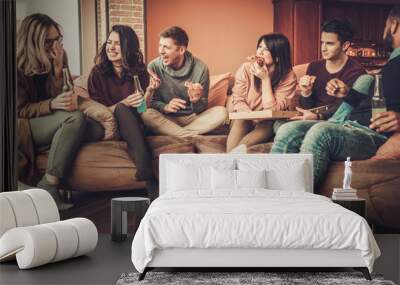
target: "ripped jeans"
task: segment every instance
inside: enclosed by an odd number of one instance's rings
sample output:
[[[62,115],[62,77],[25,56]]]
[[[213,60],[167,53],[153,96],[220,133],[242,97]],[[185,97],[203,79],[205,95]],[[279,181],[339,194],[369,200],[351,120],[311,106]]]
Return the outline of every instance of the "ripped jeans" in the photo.
[[[374,156],[377,150],[388,138],[356,122],[347,120],[343,122],[311,121],[296,121],[284,124],[279,129],[275,137],[273,146],[270,153],[309,153],[313,154],[314,178],[314,187],[318,186],[322,183],[328,168],[331,161],[345,161],[347,157],[351,157],[351,160],[364,160]]]

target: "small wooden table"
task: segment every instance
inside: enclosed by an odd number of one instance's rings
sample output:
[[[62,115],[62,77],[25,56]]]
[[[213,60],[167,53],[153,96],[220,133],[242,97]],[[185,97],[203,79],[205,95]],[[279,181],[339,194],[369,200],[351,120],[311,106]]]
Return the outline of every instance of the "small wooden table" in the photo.
[[[133,234],[135,234],[141,220],[145,214],[150,204],[150,199],[142,197],[120,197],[118,198],[113,198],[111,201],[111,237],[113,241],[124,241],[127,237],[127,226],[128,212],[132,212],[133,214],[135,224]]]

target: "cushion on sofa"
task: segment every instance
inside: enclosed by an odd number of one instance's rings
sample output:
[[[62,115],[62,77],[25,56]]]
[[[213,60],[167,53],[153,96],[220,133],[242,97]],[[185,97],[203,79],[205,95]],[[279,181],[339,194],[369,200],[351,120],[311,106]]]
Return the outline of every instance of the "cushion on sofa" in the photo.
[[[78,95],[78,99],[79,110],[88,116],[102,125],[105,131],[103,140],[109,140],[118,139],[119,136],[116,122],[112,112],[109,108],[91,99],[87,91],[87,84],[88,76],[84,75],[80,76],[74,80],[74,90]]]
[[[293,70],[296,75],[298,83],[300,79],[300,78],[305,75],[308,67],[309,63],[304,63],[306,64],[301,64],[293,66]]]
[[[263,144],[259,144],[251,146],[247,148],[247,153],[269,153],[273,143],[261,143]]]
[[[229,85],[229,78],[232,76],[231,73],[227,73],[223,74],[210,76],[210,84],[208,98],[208,108],[214,107],[217,106],[225,106],[226,102],[228,89]]]
[[[149,144],[151,150],[156,150],[157,148],[169,145],[173,145],[174,144],[187,142],[191,143],[193,139],[189,138],[181,138],[169,136],[147,136],[146,139]]]
[[[82,75],[78,77],[73,80],[74,85],[80,87],[85,90],[88,90],[88,86],[87,81],[88,83],[88,77],[90,76],[86,75]]]
[[[194,145],[197,153],[225,153],[226,151],[226,141],[227,137],[223,135],[217,135],[215,136],[199,136],[195,138],[194,139]]]
[[[81,98],[79,101],[79,110],[88,116],[102,125],[105,131],[104,135],[103,140],[111,140],[118,139],[119,137],[117,125],[114,117],[112,111],[105,106],[89,98]]]
[[[374,159],[400,159],[400,133],[396,133],[389,138],[378,150],[376,154],[373,158]]]

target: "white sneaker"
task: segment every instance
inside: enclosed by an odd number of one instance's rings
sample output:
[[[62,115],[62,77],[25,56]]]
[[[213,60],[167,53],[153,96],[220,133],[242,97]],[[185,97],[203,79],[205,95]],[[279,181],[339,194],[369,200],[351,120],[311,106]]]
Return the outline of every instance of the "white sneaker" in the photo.
[[[239,145],[230,151],[230,153],[247,153],[247,146],[245,144],[241,144]]]

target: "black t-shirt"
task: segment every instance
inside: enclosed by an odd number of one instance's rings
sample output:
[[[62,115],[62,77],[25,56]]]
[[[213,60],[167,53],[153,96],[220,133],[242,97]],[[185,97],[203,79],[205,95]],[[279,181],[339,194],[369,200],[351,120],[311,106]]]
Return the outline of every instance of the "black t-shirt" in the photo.
[[[349,58],[341,70],[335,73],[329,73],[326,67],[326,60],[318,60],[310,63],[305,74],[316,76],[316,79],[314,83],[311,96],[307,97],[300,96],[300,106],[307,109],[327,105],[335,107],[324,113],[323,119],[328,119],[336,111],[337,107],[341,104],[342,100],[341,98],[336,98],[327,94],[326,89],[326,85],[330,80],[335,78],[339,79],[349,86],[352,86],[359,76],[366,73],[364,67],[355,60],[350,58]]]

